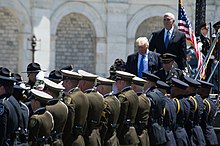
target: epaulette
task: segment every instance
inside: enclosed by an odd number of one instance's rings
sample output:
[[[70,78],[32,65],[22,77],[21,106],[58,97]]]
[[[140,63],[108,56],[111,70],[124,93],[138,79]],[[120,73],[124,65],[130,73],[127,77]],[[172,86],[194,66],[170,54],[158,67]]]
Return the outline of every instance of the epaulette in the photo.
[[[206,110],[208,108],[208,115],[211,111],[211,106],[208,100],[206,99],[204,99],[203,102],[207,104],[204,105],[204,110]],[[208,106],[209,107],[207,107],[207,106]]]
[[[178,99],[177,98],[173,98],[174,102],[175,100],[177,104],[177,113],[176,111],[177,115],[180,111],[180,103]]]
[[[42,108],[39,108],[32,113],[34,114],[41,114],[45,113],[46,109],[45,107],[40,107]]]
[[[47,104],[48,105],[54,105],[58,103],[59,99],[52,99],[48,101]]]
[[[118,95],[118,98],[120,102],[121,103],[125,101],[126,97],[123,93],[122,93]]]
[[[194,112],[197,110],[198,106],[198,104],[196,100],[193,96],[190,96],[189,99],[193,99],[192,100],[194,103]]]

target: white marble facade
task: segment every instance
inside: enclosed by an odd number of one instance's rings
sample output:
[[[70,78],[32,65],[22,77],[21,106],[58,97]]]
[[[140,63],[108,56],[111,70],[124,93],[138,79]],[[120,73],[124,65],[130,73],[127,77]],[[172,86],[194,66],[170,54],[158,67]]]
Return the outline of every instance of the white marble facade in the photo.
[[[177,20],[178,6],[178,0],[99,0],[26,0],[0,0],[0,8],[7,8],[14,16],[18,22],[19,28],[18,38],[19,42],[18,48],[19,50],[18,65],[17,63],[19,73],[26,70],[26,66],[31,60],[31,53],[27,48],[29,47],[27,39],[29,37],[34,33],[40,41],[39,49],[35,54],[35,61],[40,63],[43,68],[49,71],[53,70],[56,66],[55,62],[56,42],[57,36],[56,34],[59,24],[63,17],[71,13],[78,13],[84,15],[93,24],[96,38],[95,51],[95,60],[96,64],[94,64],[96,74],[104,76],[108,76],[108,70],[110,66],[116,58],[121,58],[125,60],[127,55],[134,52],[134,46],[135,36],[138,28],[143,21],[149,18],[157,16],[161,16],[166,12],[170,12],[174,13]],[[220,0],[207,0],[207,21],[214,23],[220,18]],[[191,0],[183,0],[183,4],[191,21],[194,27],[195,11],[195,2]]]

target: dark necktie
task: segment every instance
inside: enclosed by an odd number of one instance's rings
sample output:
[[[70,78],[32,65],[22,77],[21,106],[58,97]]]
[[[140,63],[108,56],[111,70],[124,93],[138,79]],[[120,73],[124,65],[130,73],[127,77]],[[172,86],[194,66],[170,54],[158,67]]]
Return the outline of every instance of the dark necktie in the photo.
[[[142,55],[140,62],[138,73],[138,77],[142,78],[142,73],[144,69],[144,61],[145,55]]]
[[[165,47],[167,48],[169,43],[169,39],[170,33],[168,29],[167,34],[165,40]]]

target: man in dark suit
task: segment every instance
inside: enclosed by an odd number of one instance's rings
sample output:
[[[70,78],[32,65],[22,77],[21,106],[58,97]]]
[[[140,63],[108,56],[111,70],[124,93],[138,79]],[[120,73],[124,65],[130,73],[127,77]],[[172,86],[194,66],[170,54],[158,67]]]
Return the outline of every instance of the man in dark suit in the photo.
[[[127,57],[126,67],[126,71],[133,74],[137,75],[138,77],[142,77],[142,72],[149,72],[154,73],[159,67],[160,66],[159,61],[159,54],[156,53],[148,50],[149,44],[148,39],[145,37],[140,37],[136,40],[136,44],[138,48],[138,52],[132,54]]]
[[[177,56],[175,59],[176,63],[178,64],[178,68],[179,68],[182,70],[184,70],[186,66],[186,37],[184,33],[179,31],[178,29],[174,27],[175,18],[173,14],[171,13],[165,13],[163,23],[164,21],[164,27],[162,30],[155,32],[153,32],[151,37],[149,46],[149,50],[152,51],[156,49],[156,53],[157,52],[161,54],[167,53],[171,53]]]

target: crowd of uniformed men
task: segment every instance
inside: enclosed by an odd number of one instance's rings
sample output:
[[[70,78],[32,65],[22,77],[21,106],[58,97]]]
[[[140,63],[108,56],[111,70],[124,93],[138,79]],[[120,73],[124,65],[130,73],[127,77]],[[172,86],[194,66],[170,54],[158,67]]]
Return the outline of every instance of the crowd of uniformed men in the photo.
[[[74,71],[73,66],[68,66],[61,69],[50,72],[49,77],[44,77],[44,73],[38,63],[30,63],[27,67],[28,82],[23,81],[19,74],[13,74],[5,67],[0,67],[0,145],[26,145],[39,146],[43,145],[66,146],[117,146],[121,145],[138,146],[193,146],[218,145],[217,137],[212,125],[216,111],[216,105],[209,96],[213,84],[200,80],[195,80],[180,73],[181,71],[170,69],[172,76],[163,80],[154,74],[147,72],[142,72],[142,79],[125,71],[125,62],[120,59],[116,59],[110,70],[110,77],[106,78],[81,70]],[[167,53],[159,56],[163,63],[172,62],[176,55]]]

